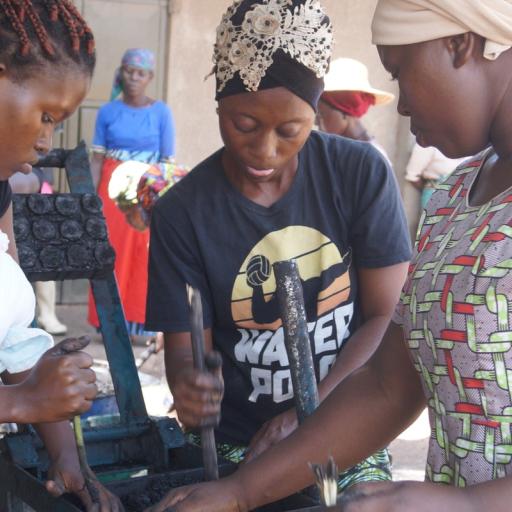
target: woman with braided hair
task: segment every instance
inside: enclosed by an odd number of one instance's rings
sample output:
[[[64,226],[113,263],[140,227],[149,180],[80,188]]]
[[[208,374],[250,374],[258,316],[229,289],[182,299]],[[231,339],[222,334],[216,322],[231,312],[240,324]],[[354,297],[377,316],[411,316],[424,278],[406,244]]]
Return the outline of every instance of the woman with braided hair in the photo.
[[[0,276],[0,375],[4,386],[0,386],[0,422],[33,423],[48,451],[50,465],[46,487],[55,496],[68,492],[77,494],[89,512],[121,511],[120,502],[95,480],[93,484],[97,492],[94,501],[86,489],[69,420],[72,416],[83,413],[90,408],[97,391],[91,357],[80,351],[87,343],[82,340],[70,340],[54,348],[52,338],[42,331],[27,328],[34,315],[34,294],[18,264],[13,231],[11,193],[7,179],[17,172],[28,174],[39,156],[50,150],[55,127],[74,112],[88,91],[95,64],[94,35],[70,0],[1,0],[0,5]]]
[[[512,0],[378,0],[372,34],[383,65],[399,85],[398,113],[411,118],[411,128],[421,146],[435,146],[451,159],[477,154],[461,165],[435,191],[422,216],[415,249],[400,303],[379,347],[369,362],[340,383],[312,416],[289,437],[223,481],[185,488],[168,497],[164,504],[177,512],[220,511],[245,512],[311,484],[313,478],[307,462],[325,463],[331,454],[343,469],[394,438],[428,406],[431,432],[424,482],[385,482],[360,485],[342,499],[338,509],[347,512],[470,512],[510,510],[512,499],[512,264]]]

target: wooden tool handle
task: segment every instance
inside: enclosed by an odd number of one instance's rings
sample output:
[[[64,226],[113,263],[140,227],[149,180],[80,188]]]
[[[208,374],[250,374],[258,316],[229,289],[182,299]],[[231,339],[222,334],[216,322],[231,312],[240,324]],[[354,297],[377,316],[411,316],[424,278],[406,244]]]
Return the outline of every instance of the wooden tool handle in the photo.
[[[205,356],[205,349],[203,319],[202,305],[200,292],[187,284],[187,293],[190,310],[190,317],[192,348],[193,352],[194,368],[200,371],[204,371],[207,369],[210,371],[218,369],[222,364],[222,359],[219,363],[220,353],[212,352]],[[219,478],[216,447],[214,431],[213,427],[209,426],[201,427],[201,441],[203,460],[205,481],[216,480]]]

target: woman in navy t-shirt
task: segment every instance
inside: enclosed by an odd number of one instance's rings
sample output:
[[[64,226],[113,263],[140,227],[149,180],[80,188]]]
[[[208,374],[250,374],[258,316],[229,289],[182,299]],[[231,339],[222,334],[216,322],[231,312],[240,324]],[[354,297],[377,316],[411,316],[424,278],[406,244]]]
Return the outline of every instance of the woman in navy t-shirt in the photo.
[[[250,1],[234,2],[219,27],[215,53],[219,123],[224,147],[202,162],[157,202],[152,216],[148,303],[146,328],[165,332],[166,372],[180,420],[190,429],[214,420],[221,412],[221,420],[216,432],[220,453],[234,461],[253,459],[295,430],[297,423],[290,372],[272,269],[273,262],[296,259],[302,281],[313,362],[321,401],[348,374],[366,362],[378,344],[398,300],[410,255],[410,243],[396,181],[384,158],[370,145],[312,131],[319,97],[323,90],[323,76],[328,66],[332,36],[329,21],[319,3]],[[224,398],[220,379],[193,370],[185,282],[202,291],[206,347],[220,352],[223,359]],[[382,451],[341,475],[339,483],[342,489],[359,481],[391,479],[388,457]],[[280,47],[287,38],[297,44]]]

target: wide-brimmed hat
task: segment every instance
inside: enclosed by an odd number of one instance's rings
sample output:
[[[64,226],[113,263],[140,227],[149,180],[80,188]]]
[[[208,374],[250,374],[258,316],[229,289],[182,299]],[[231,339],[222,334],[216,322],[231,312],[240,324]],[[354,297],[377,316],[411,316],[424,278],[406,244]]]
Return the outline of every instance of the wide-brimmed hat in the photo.
[[[325,91],[355,91],[362,92],[374,95],[376,100],[375,105],[383,105],[389,103],[395,98],[394,94],[372,87],[369,81],[369,75],[368,68],[362,63],[354,59],[348,58],[339,58],[331,62],[329,71],[325,78]]]

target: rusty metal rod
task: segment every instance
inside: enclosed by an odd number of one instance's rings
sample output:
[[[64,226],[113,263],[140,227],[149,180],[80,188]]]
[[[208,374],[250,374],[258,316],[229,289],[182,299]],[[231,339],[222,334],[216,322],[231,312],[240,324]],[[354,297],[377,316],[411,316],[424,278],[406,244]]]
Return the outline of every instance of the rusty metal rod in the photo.
[[[200,371],[211,370],[207,365],[205,355],[205,349],[203,319],[202,305],[200,291],[187,284],[187,294],[189,305],[192,347],[194,364],[195,369]],[[203,458],[205,481],[218,480],[219,476],[217,459],[217,455],[214,430],[212,426],[201,427],[201,443]]]
[[[294,400],[299,424],[302,424],[307,417],[312,414],[319,404],[319,397],[308,331],[302,285],[296,260],[285,261],[275,262],[273,267],[276,283],[276,291],[283,327],[285,344],[289,361],[292,384],[294,392]],[[320,493],[316,487],[310,487],[305,492],[316,501],[320,501]],[[321,508],[313,508],[307,510],[325,510]]]
[[[303,293],[298,267],[295,260],[275,262],[273,266],[276,282],[276,290],[284,332],[284,339],[289,361],[295,402],[299,425],[319,406],[319,397],[307,325]]]
[[[137,370],[141,369],[144,364],[155,354],[157,353],[156,338],[153,338],[149,343],[148,347],[141,353],[139,357],[135,359],[135,362]]]
[[[77,447],[80,469],[84,479],[86,488],[94,505],[100,506],[100,500],[98,491],[93,483],[95,479],[88,463],[80,416],[78,415],[73,418],[74,435]]]

